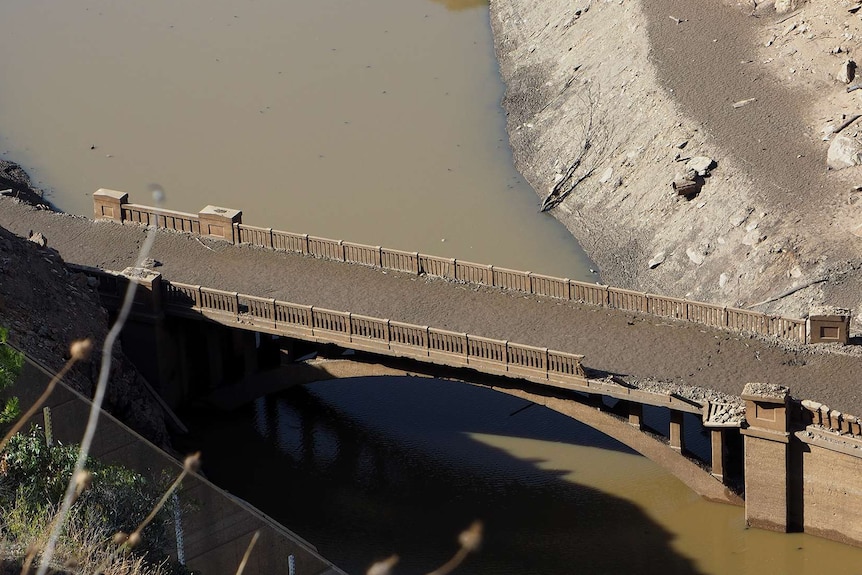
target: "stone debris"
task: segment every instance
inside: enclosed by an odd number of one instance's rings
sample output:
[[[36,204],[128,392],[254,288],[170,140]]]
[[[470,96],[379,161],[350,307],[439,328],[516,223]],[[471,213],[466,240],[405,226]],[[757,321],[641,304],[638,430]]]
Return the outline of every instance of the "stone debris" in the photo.
[[[850,84],[853,80],[855,76],[856,66],[854,61],[849,59],[842,63],[836,78],[839,82],[846,84]]]
[[[31,229],[28,236],[29,241],[35,243],[41,247],[45,247],[47,245],[47,241],[43,234],[39,232],[34,233]]]
[[[827,166],[829,169],[838,170],[849,167],[862,164],[862,142],[857,138],[843,134],[839,134],[834,136],[827,152]]]
[[[737,109],[745,106],[756,101],[756,98],[749,98],[747,99],[741,100],[734,103],[732,105],[733,108]]]
[[[744,396],[757,396],[770,399],[783,399],[789,395],[789,387],[774,384],[755,382],[745,384],[742,394]]]
[[[742,242],[745,245],[750,246],[754,246],[760,243],[766,239],[766,236],[757,230],[751,230],[743,237]]]
[[[722,289],[726,286],[729,276],[725,273],[721,273],[719,277],[719,287]]]
[[[712,158],[705,156],[697,156],[690,159],[686,164],[686,169],[691,171],[700,176],[708,176],[711,169],[715,166],[715,162]]]
[[[666,259],[666,251],[661,251],[656,254],[653,257],[648,263],[648,268],[653,269],[663,263]]]
[[[600,184],[604,184],[610,181],[613,175],[613,168],[609,166],[603,173],[599,180]]]
[[[702,187],[703,183],[702,179],[698,179],[694,173],[692,172],[683,174],[677,173],[671,185],[671,187],[676,191],[678,195],[685,197],[689,199],[697,195]]]
[[[705,257],[703,253],[698,250],[694,248],[686,248],[686,254],[693,263],[697,265],[701,265],[704,261]]]
[[[774,5],[775,12],[779,14],[790,12],[797,9],[800,3],[799,0],[775,0]]]

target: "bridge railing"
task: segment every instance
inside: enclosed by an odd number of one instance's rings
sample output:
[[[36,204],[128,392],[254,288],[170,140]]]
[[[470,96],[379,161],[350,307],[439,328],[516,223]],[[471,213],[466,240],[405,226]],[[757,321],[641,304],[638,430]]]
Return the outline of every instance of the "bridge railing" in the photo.
[[[134,204],[122,204],[122,220],[159,228],[200,235],[200,223],[198,215]]]
[[[656,393],[586,378],[581,355],[429,327],[255,296],[166,280],[160,276],[137,290],[135,309],[150,321],[162,313],[196,319],[206,318],[225,325],[324,343],[337,343],[349,348],[457,367],[466,367],[487,374],[510,376],[591,394],[596,393],[616,398],[702,415],[704,405],[672,394]],[[106,304],[118,306],[131,279],[123,273],[69,264],[70,268],[98,279],[98,289]]]
[[[414,274],[423,274],[450,280],[493,287],[627,311],[695,322],[709,326],[789,339],[805,343],[807,339],[805,320],[777,316],[701,302],[640,292],[619,288],[465,261],[354,243],[280,231],[237,223],[233,225],[239,242],[321,258]]]
[[[254,245],[260,247],[412,274],[424,274],[445,279],[493,287],[627,311],[650,314],[699,323],[709,326],[789,339],[806,343],[808,338],[805,320],[768,315],[758,312],[639,292],[608,286],[509,269],[483,264],[337,240],[252,226],[240,222],[241,211],[225,220],[228,234],[217,225],[218,232],[208,231],[206,235],[223,237],[229,241]],[[201,220],[206,213],[193,214],[126,203],[124,199],[113,198],[120,213],[119,221],[129,221],[187,233],[202,235]],[[98,214],[107,214],[106,197],[97,198],[94,196]]]
[[[585,383],[583,356],[441,329],[286,302],[176,282],[162,281],[163,301],[167,311],[187,316],[190,312],[230,319],[236,323],[283,335],[350,343],[352,347],[368,351],[415,358],[453,366],[473,366],[483,371],[523,376],[535,381]]]

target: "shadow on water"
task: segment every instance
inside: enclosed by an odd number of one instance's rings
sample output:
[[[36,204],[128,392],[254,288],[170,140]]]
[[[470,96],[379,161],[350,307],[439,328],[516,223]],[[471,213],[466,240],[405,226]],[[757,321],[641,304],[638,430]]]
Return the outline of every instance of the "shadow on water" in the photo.
[[[185,418],[191,430],[186,447],[204,451],[204,471],[218,484],[246,500],[311,541],[323,555],[352,574],[362,574],[372,561],[396,552],[401,556],[400,573],[425,573],[437,567],[454,552],[456,535],[478,517],[486,524],[486,535],[482,550],[457,572],[502,575],[529,573],[699,573],[692,561],[671,549],[673,535],[630,502],[579,483],[576,471],[543,468],[543,456],[522,458],[475,438],[481,435],[586,445],[631,453],[628,448],[586,426],[544,408],[505,395],[449,381],[418,382],[413,378],[367,378],[324,382],[291,389],[229,413],[189,412]]]

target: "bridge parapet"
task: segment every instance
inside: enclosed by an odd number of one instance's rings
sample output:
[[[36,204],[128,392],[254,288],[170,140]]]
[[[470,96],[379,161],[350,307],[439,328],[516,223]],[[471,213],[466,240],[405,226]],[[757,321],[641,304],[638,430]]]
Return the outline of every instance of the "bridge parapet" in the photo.
[[[808,334],[824,331],[819,327],[812,332],[805,319],[789,318],[748,310],[652,294],[603,285],[577,281],[460,260],[374,246],[252,226],[241,223],[241,211],[208,206],[197,214],[158,209],[129,203],[127,193],[100,189],[94,195],[94,211],[97,219],[108,219],[119,222],[133,222],[181,232],[218,238],[237,244],[251,244],[259,247],[400,272],[438,277],[448,280],[492,287],[626,311],[695,322],[709,327],[754,333],[762,336],[781,338],[803,343],[821,341]],[[847,343],[849,336],[847,329],[834,330],[836,335],[831,341]],[[849,312],[841,325],[850,325]]]

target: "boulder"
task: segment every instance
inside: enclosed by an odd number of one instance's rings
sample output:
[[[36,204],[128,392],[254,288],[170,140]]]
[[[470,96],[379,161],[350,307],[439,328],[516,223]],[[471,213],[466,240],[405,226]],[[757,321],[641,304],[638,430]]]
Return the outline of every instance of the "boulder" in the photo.
[[[837,80],[845,84],[852,82],[855,76],[856,65],[853,60],[846,60],[841,66],[836,77]]]
[[[666,258],[666,251],[661,251],[656,254],[653,257],[648,263],[648,268],[653,269],[664,262]]]
[[[837,170],[862,164],[862,142],[855,138],[842,134],[838,134],[833,137],[827,153],[827,168]]]
[[[716,164],[712,158],[704,156],[697,156],[690,159],[686,164],[686,169],[693,171],[700,176],[706,176],[711,168]]]
[[[775,0],[774,5],[775,11],[780,14],[789,12],[795,10],[802,4],[802,0]]]
[[[694,264],[699,265],[703,264],[704,258],[704,254],[697,250],[693,248],[689,248],[685,251],[688,257]]]

